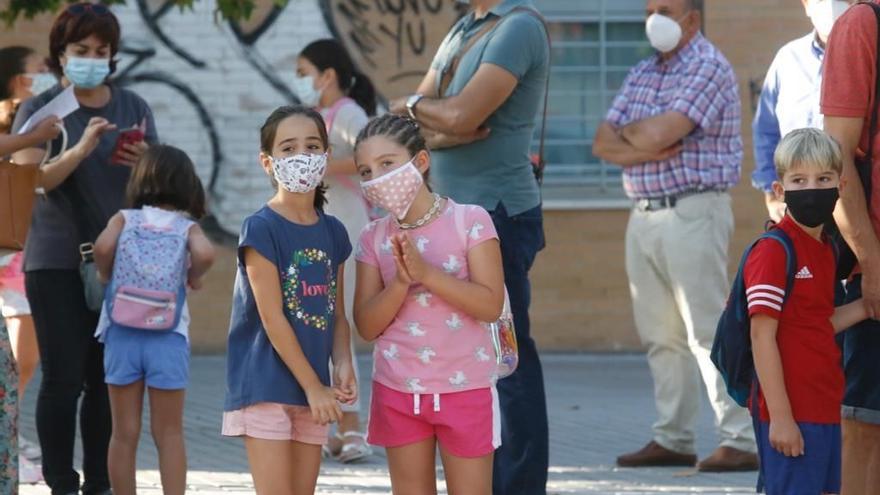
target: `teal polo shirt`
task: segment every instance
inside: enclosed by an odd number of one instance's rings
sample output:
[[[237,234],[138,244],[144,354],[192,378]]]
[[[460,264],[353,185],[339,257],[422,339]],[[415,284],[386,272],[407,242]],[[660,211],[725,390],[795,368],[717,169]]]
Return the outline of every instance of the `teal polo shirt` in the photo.
[[[472,46],[461,59],[457,70],[443,97],[449,97],[460,93],[482,64],[493,64],[513,74],[519,82],[512,94],[488,119],[486,125],[492,130],[488,138],[470,144],[432,151],[432,184],[436,191],[462,204],[477,204],[492,212],[502,202],[509,215],[515,215],[538,206],[541,200],[539,187],[534,177],[529,156],[536,115],[541,110],[549,60],[549,47],[542,22],[530,14],[517,12],[501,22]],[[504,0],[480,20],[471,12],[456,23],[439,48],[431,67],[438,72],[437,80],[460,46],[476,33],[488,19],[503,16],[518,6],[535,7],[529,0]]]

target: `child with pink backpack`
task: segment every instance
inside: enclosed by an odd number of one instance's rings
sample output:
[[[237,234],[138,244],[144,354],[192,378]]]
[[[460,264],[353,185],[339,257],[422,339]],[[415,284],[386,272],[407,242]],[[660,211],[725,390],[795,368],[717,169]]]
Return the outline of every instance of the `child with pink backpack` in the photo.
[[[354,314],[360,336],[375,344],[373,386],[367,441],[386,448],[393,494],[436,493],[435,454],[438,443],[449,493],[492,494],[493,451],[500,446],[500,415],[495,383],[501,372],[491,326],[482,322],[498,322],[506,300],[499,241],[489,214],[479,206],[458,204],[431,191],[426,183],[431,159],[417,122],[400,116],[385,115],[370,122],[359,134],[354,153],[365,196],[390,214],[367,225],[361,235],[356,253],[357,275]]]
[[[181,494],[185,492],[187,467],[182,424],[185,390],[188,383],[190,351],[188,333],[190,319],[187,303],[187,288],[200,289],[202,277],[214,262],[214,247],[195,221],[205,214],[205,194],[192,162],[183,151],[167,145],[153,145],[144,153],[132,172],[126,191],[128,208],[114,215],[95,243],[94,256],[100,279],[108,283],[96,335],[104,344],[105,381],[108,385],[112,417],[112,434],[108,455],[110,481],[114,495],[124,495],[136,493],[136,452],[140,434],[144,389],[149,392],[152,432],[159,454],[160,470],[164,494]]]

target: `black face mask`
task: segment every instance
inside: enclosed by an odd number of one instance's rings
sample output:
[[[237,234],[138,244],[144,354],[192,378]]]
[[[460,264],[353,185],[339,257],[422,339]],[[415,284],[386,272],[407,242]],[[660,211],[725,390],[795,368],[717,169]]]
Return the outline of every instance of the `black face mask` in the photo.
[[[809,189],[785,191],[784,199],[789,212],[797,222],[813,229],[831,221],[835,206],[839,197],[838,187],[823,189]]]

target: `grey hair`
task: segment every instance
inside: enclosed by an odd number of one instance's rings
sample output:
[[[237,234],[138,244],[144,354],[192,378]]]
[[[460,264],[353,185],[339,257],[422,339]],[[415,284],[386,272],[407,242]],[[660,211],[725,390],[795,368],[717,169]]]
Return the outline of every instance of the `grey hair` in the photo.
[[[696,10],[702,12],[704,4],[704,0],[687,0],[686,3],[689,8],[689,10]]]

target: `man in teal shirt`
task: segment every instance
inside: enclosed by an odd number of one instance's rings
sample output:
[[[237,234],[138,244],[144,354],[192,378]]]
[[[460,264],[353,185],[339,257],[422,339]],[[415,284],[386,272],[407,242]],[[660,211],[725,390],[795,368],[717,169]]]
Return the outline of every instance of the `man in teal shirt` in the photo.
[[[454,26],[441,45],[427,74],[414,95],[392,102],[391,112],[409,115],[420,122],[432,150],[432,182],[436,191],[460,203],[480,205],[490,212],[500,238],[506,283],[514,316],[520,356],[519,367],[513,375],[498,382],[502,421],[502,445],[495,454],[493,488],[494,494],[546,494],[548,458],[548,424],[542,371],[536,346],[530,335],[528,310],[531,292],[528,273],[537,253],[544,245],[540,190],[529,157],[530,145],[548,74],[549,56],[548,36],[544,23],[529,0],[470,0],[470,11]]]

